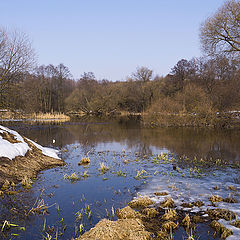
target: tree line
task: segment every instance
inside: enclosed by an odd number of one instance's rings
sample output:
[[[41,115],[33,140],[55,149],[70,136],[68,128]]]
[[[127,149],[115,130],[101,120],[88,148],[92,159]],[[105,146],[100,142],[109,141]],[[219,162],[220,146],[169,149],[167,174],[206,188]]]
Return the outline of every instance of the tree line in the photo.
[[[0,30],[0,108],[4,108],[22,110],[26,112],[82,112],[86,114],[112,114],[124,111],[134,113],[145,113],[150,115],[162,113],[179,114],[183,113],[196,114],[206,116],[213,113],[240,109],[240,1],[232,0],[226,2],[215,14],[210,17],[201,25],[200,32],[201,45],[204,53],[204,57],[189,59],[191,60],[181,59],[172,68],[168,75],[163,77],[154,74],[152,70],[146,67],[139,67],[124,81],[112,82],[104,79],[98,80],[92,72],[83,73],[80,79],[74,80],[68,68],[64,64],[33,67],[35,63],[35,55],[30,42],[26,36],[17,32],[9,32],[2,28]]]

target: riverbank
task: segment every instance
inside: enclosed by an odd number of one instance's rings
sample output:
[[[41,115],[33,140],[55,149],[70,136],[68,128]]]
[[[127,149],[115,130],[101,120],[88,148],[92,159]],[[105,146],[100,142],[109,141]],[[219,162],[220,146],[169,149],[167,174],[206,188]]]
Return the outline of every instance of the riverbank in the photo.
[[[57,155],[57,151],[49,148],[45,148],[30,140],[26,138],[21,136],[16,132],[0,125],[0,185],[4,185],[3,188],[7,189],[11,184],[15,184],[22,181],[36,177],[36,175],[39,171],[56,166],[61,166],[65,164]]]
[[[63,113],[26,113],[19,111],[13,111],[5,109],[1,109],[3,110],[0,110],[0,119],[3,120],[25,120],[47,121],[62,121],[62,122],[71,120],[70,119],[70,116],[66,115]]]
[[[240,129],[240,111],[216,112],[212,112],[207,114],[193,113],[177,113],[147,112],[139,113],[123,111],[115,111],[110,113],[96,112],[98,113],[92,112],[87,113],[83,112],[68,112],[67,114],[61,113],[33,113],[29,114],[21,112],[16,111],[0,110],[0,120],[4,121],[8,121],[15,120],[13,121],[22,120],[26,121],[31,120],[31,121],[58,122],[65,122],[73,120],[73,119],[78,120],[88,121],[89,119],[94,120],[102,120],[106,121],[114,119],[133,119],[137,120],[141,122],[142,126],[154,128],[159,127],[187,127],[204,128],[227,129]]]
[[[240,111],[228,111],[230,112],[202,114],[194,113],[181,113],[176,114],[172,113],[148,113],[142,114],[142,122],[144,126],[157,127],[194,127],[205,128],[228,129],[240,129]]]

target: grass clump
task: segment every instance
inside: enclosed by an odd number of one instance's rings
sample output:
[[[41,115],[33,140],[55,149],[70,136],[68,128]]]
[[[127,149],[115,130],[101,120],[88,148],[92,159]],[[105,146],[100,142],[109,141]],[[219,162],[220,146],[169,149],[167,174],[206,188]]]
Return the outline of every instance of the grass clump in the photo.
[[[236,227],[239,228],[240,228],[240,220],[237,220],[233,222],[232,221],[231,225]]]
[[[105,164],[103,161],[101,164],[100,162],[100,168],[98,170],[102,173],[106,173],[109,169],[110,168],[106,165]]]
[[[230,221],[236,219],[236,213],[233,212],[229,210],[223,209],[210,209],[212,210],[208,210],[207,212],[210,217],[215,220],[218,220],[222,218],[226,220],[226,221]]]
[[[172,220],[170,221],[176,220],[177,214],[176,210],[169,210],[162,216],[162,220],[167,221]]]
[[[169,194],[166,192],[154,192],[154,195],[159,196],[165,196]]]
[[[191,220],[188,214],[187,213],[182,221],[182,225],[187,228],[189,229],[189,228],[191,224]]]
[[[83,216],[83,208],[82,210],[75,213],[75,219],[78,223],[79,222],[82,220]]]
[[[193,208],[193,204],[189,203],[185,203],[185,202],[180,205],[184,208]]]
[[[230,193],[228,197],[223,199],[224,202],[231,203],[238,203],[237,199],[235,199]]]
[[[83,157],[78,163],[78,165],[86,165],[90,164],[90,158],[87,157]]]
[[[33,183],[30,178],[29,178],[26,176],[25,175],[21,182],[21,184],[24,188],[28,189],[33,187],[32,186],[31,184]]]
[[[150,234],[151,236],[151,233],[145,230],[145,228],[141,220],[139,219],[120,219],[116,221],[112,221],[105,219],[104,219],[99,222],[98,222],[96,226],[83,234],[78,240],[91,240],[102,239],[107,240],[118,239],[139,240],[147,240],[151,239]]]
[[[219,202],[223,201],[223,198],[217,195],[211,195],[213,196],[209,197],[209,201],[214,202]]]
[[[211,222],[210,226],[215,229],[218,234],[220,234],[222,239],[226,239],[229,236],[233,234],[232,230],[228,229],[218,222],[218,221],[215,220]]]
[[[128,204],[130,207],[135,208],[146,208],[148,206],[153,204],[154,203],[149,197],[145,196],[140,196],[142,197],[139,197],[135,199],[134,199],[130,202]]]
[[[149,218],[153,218],[159,214],[157,210],[154,208],[146,208],[141,211],[145,216]]]
[[[129,206],[126,207],[122,209],[117,210],[117,212],[116,213],[118,218],[121,219],[125,219],[136,218],[140,215],[135,211]]]
[[[6,179],[3,184],[1,188],[3,191],[8,190],[10,187],[11,186],[10,182]]]
[[[135,177],[133,177],[137,180],[142,179],[144,179],[148,177],[147,173],[148,175],[147,170],[146,172],[143,168],[141,171],[136,170],[138,171],[136,171],[137,173]]]
[[[33,207],[24,215],[28,216],[32,213],[33,214],[45,215],[49,213],[48,208],[52,206],[47,206],[49,205],[47,204],[45,204],[44,199],[37,199],[34,204]],[[53,206],[54,205],[56,204],[51,205]]]
[[[173,208],[174,206],[174,202],[172,198],[171,197],[167,197],[167,199],[166,197],[164,201],[160,203],[160,206],[164,208]]]
[[[228,185],[228,190],[235,191],[237,191],[237,188],[235,186],[231,185],[229,187]]]
[[[177,228],[178,228],[179,224],[180,223],[176,223],[172,221],[166,221],[168,222],[164,222],[162,225],[162,227],[164,230],[165,231],[169,232]]]
[[[201,200],[197,200],[199,201],[196,201],[192,203],[193,205],[198,207],[202,207],[204,204]]]
[[[80,178],[75,172],[70,175],[65,174],[64,177],[64,179],[67,179],[72,181],[72,182],[80,180]]]
[[[81,177],[83,177],[85,179],[89,177],[88,171],[83,171],[85,172],[81,173]]]

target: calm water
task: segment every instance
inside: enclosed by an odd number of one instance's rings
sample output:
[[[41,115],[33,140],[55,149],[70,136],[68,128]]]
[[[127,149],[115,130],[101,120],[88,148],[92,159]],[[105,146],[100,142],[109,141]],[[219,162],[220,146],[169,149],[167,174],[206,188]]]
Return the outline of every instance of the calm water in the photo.
[[[216,193],[224,197],[228,196],[230,192],[228,186],[235,186],[240,191],[240,131],[218,131],[198,129],[142,129],[137,121],[127,121],[122,119],[118,121],[84,121],[64,123],[51,125],[47,124],[19,122],[2,122],[1,124],[13,129],[44,146],[53,147],[60,150],[60,154],[66,165],[62,167],[42,171],[34,181],[33,188],[17,195],[7,196],[0,200],[0,222],[6,220],[25,227],[25,231],[15,228],[7,232],[1,233],[0,237],[8,239],[12,238],[21,239],[42,239],[46,234],[45,228],[49,234],[54,235],[58,234],[58,239],[69,239],[80,234],[80,224],[87,231],[101,219],[105,217],[116,220],[115,209],[123,207],[138,194],[150,196],[156,203],[163,201],[161,197],[155,197],[153,193],[158,190],[168,191],[176,203],[189,202],[200,199],[207,203],[209,195]],[[30,209],[38,199],[43,199],[45,203],[49,205],[49,213],[43,216],[30,214],[27,218],[24,213]],[[213,231],[205,225],[199,224],[194,232],[196,239],[212,239]],[[171,162],[167,161],[163,163],[157,160],[160,154],[176,159],[179,171],[174,171]],[[240,215],[240,207],[238,203],[225,205],[222,203],[221,207],[233,210]],[[63,178],[74,173],[80,176],[85,173],[88,177],[75,181]],[[83,156],[88,156],[92,162],[86,167],[77,165]],[[181,227],[175,235],[175,239],[182,239],[186,235]],[[109,167],[109,171],[102,175],[99,169],[102,162]],[[217,184],[220,189],[217,193],[213,188]],[[82,214],[82,219],[77,219],[78,212]],[[236,198],[240,201],[239,195],[234,192]],[[195,209],[192,211],[203,211],[206,209]],[[139,172],[140,177],[135,178]]]

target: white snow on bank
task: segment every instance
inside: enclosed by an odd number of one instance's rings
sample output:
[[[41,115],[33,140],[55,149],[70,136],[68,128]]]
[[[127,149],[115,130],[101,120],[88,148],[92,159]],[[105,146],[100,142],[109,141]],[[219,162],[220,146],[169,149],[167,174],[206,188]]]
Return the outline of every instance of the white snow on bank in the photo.
[[[20,142],[16,143],[11,143],[0,136],[0,157],[5,157],[11,159],[11,160],[18,156],[25,156],[25,155],[30,148],[28,145],[21,136],[21,135],[16,132],[0,125],[0,133],[2,133],[6,132],[14,135],[15,139]],[[57,154],[59,152],[56,150],[44,147],[28,139],[30,141],[39,149],[41,150],[44,155],[55,158],[60,159]]]
[[[37,148],[41,150],[44,155],[48,156],[53,158],[60,159],[57,154],[59,151],[51,148],[43,147],[40,145],[36,143],[29,139],[28,139],[30,142],[34,144]]]

